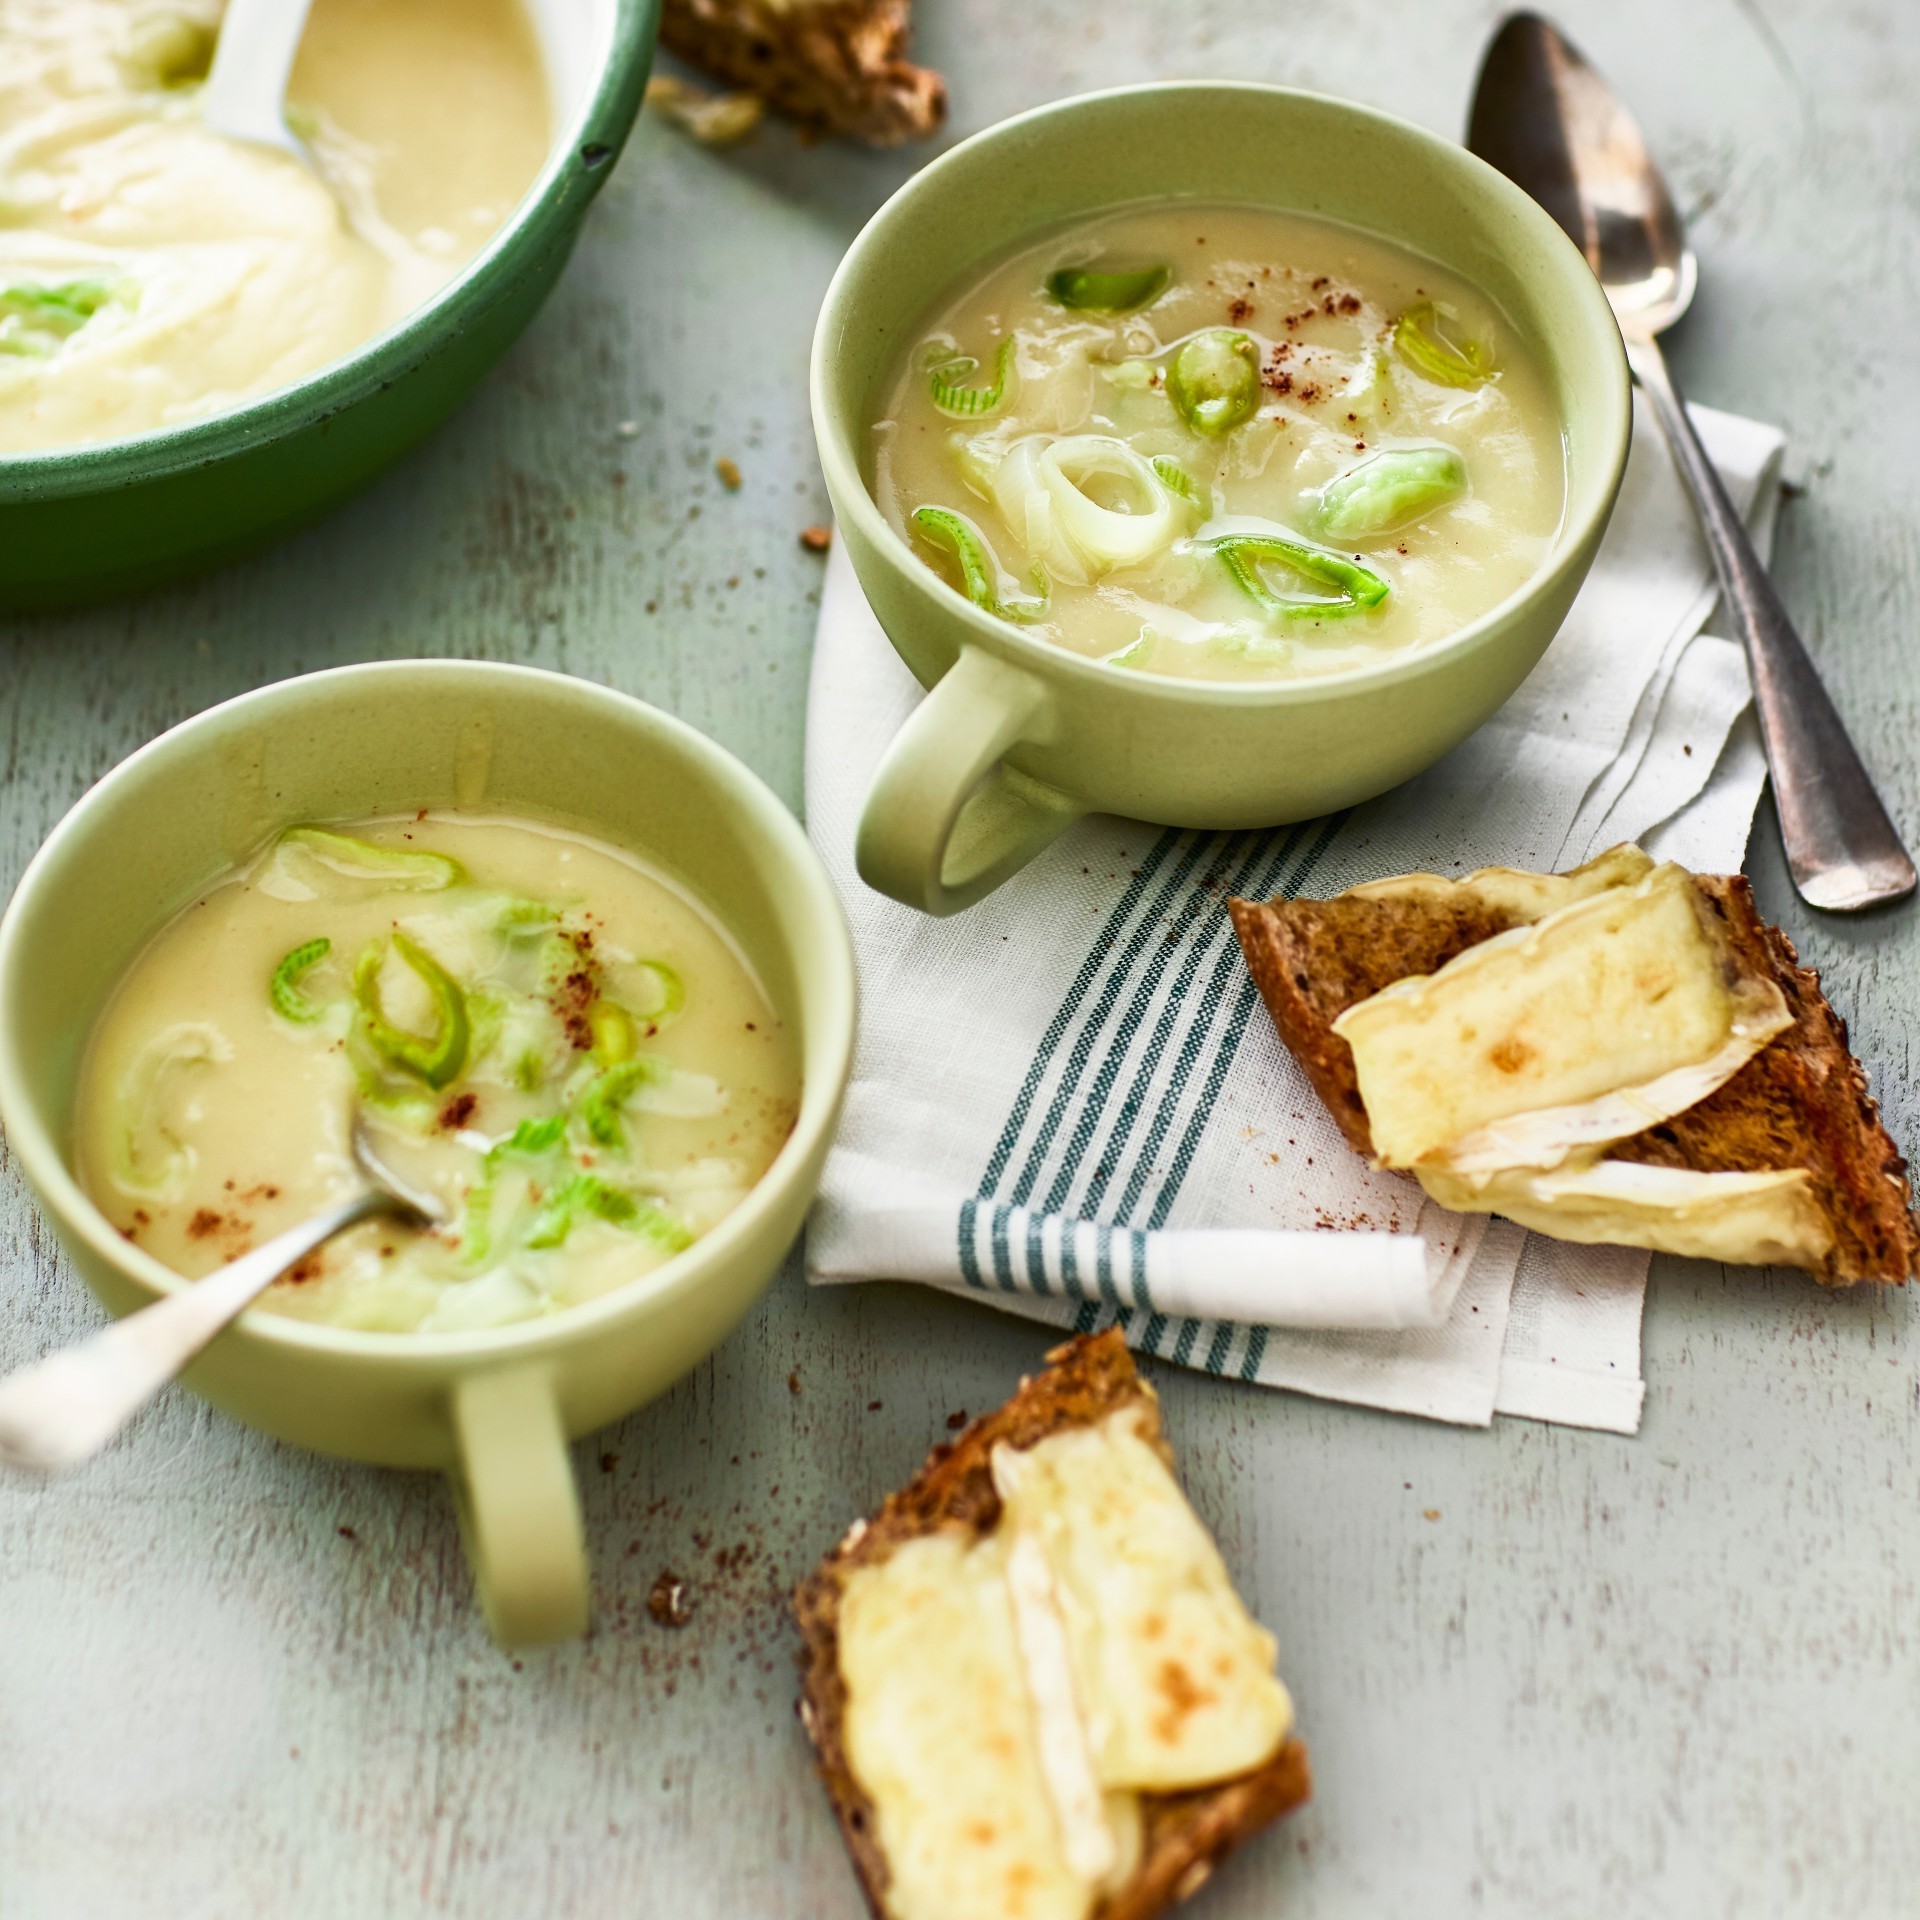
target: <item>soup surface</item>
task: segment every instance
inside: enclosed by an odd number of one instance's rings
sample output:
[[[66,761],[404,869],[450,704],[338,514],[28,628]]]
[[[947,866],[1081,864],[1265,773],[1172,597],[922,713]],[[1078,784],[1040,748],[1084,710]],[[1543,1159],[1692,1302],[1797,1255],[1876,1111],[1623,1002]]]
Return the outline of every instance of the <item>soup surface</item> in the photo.
[[[1391,243],[1318,219],[1240,206],[1119,211],[1023,249],[940,308],[899,367],[873,438],[874,495],[898,531],[975,602],[1041,637],[1124,670],[1202,678],[1293,677],[1338,671],[1433,642],[1491,609],[1526,582],[1547,555],[1563,515],[1562,432],[1544,376],[1503,314],[1459,277]]]
[[[123,437],[200,418],[304,377],[389,326],[452,278],[502,225],[544,164],[550,140],[548,92],[538,44],[517,0],[316,0],[288,92],[288,121],[308,141],[318,172],[277,151],[211,134],[199,122],[196,97],[213,49],[219,0],[0,0],[0,452],[39,450]]]
[[[91,1039],[75,1121],[80,1179],[125,1236],[177,1271],[198,1277],[365,1185],[350,1157],[350,1123],[357,1104],[381,1158],[455,1210],[449,1228],[430,1234],[375,1220],[340,1236],[267,1292],[264,1305],[285,1314],[365,1329],[451,1331],[515,1322],[597,1296],[659,1265],[725,1217],[772,1162],[797,1114],[798,1066],[792,1041],[725,933],[667,879],[611,847],[526,824],[431,814],[343,829],[294,828],[180,914],[132,966]]]

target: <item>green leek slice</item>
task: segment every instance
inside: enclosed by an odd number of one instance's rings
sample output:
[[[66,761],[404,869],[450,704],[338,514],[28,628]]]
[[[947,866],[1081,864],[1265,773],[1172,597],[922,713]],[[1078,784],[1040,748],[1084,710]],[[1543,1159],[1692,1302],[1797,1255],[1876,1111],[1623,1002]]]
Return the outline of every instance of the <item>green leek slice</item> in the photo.
[[[1180,463],[1169,456],[1154,456],[1150,463],[1152,471],[1163,487],[1193,509],[1202,521],[1210,516],[1211,508],[1209,493]]]
[[[273,1009],[284,1019],[295,1024],[311,1024],[318,1020],[320,1011],[300,990],[299,981],[331,953],[331,940],[325,937],[319,937],[300,944],[288,952],[276,966],[269,983],[269,996]]]
[[[422,850],[395,849],[317,827],[303,826],[289,829],[281,835],[281,845],[299,846],[334,872],[352,878],[378,880],[395,887],[423,891],[444,890],[465,880],[464,869],[451,857]]]
[[[379,977],[386,953],[377,941],[364,951],[354,970],[353,991],[361,1009],[363,1030],[372,1046],[383,1058],[439,1090],[456,1078],[465,1064],[470,1044],[470,1027],[465,995],[450,974],[405,931],[396,929],[392,937],[393,948],[426,986],[434,1006],[436,1022],[432,1036],[419,1036],[389,1024],[381,1002]]]
[[[1370,609],[1388,597],[1389,582],[1361,565],[1307,543],[1277,534],[1230,534],[1203,544],[1219,558],[1236,585],[1270,618],[1340,617]],[[1293,598],[1274,593],[1260,571],[1268,563],[1280,563],[1310,581],[1334,589],[1334,598]]]
[[[1343,472],[1321,489],[1314,522],[1318,532],[1341,541],[1390,532],[1419,519],[1458,498],[1467,488],[1466,468],[1460,455],[1448,446],[1383,449]]]
[[[1060,304],[1074,310],[1116,313],[1132,311],[1155,299],[1171,280],[1170,269],[1164,264],[1129,272],[1102,272],[1081,268],[1062,268],[1049,275],[1046,284],[1049,295]]]
[[[180,1191],[197,1162],[196,1150],[173,1129],[168,1110],[174,1085],[188,1069],[227,1063],[232,1057],[232,1046],[218,1029],[203,1021],[171,1024],[153,1037],[136,1056],[120,1092],[115,1175],[117,1183],[128,1191],[168,1200]]]
[[[656,986],[658,997],[656,1004],[644,1011],[643,1017],[650,1022],[662,1021],[681,1011],[685,1004],[686,990],[680,975],[665,963],[653,960],[642,960],[637,963],[638,970],[650,976]]]
[[[960,570],[962,589],[971,602],[990,614],[1013,623],[1030,623],[1047,617],[1050,598],[1043,575],[1036,582],[1040,590],[1035,600],[1019,602],[1002,601],[997,590],[994,567],[983,539],[965,518],[945,508],[922,506],[911,515],[911,523],[929,543],[950,550]]]
[[[1011,365],[1014,343],[1011,337],[1002,340],[995,356],[993,383],[982,388],[964,384],[980,367],[977,358],[958,353],[935,364],[929,371],[931,397],[936,408],[954,418],[976,418],[996,412],[1004,399]]]
[[[583,1213],[646,1237],[667,1252],[677,1252],[692,1244],[693,1234],[656,1203],[636,1196],[590,1172],[576,1173],[552,1193],[536,1214],[525,1239],[528,1248],[545,1249],[562,1245]]]
[[[96,313],[113,298],[113,289],[100,282],[77,281],[54,286],[18,285],[0,290],[0,354],[44,359],[87,324]]]
[[[1409,308],[1394,321],[1392,332],[1394,345],[1404,359],[1421,374],[1441,384],[1464,388],[1483,385],[1494,373],[1494,359],[1487,344],[1470,337],[1458,337],[1446,329],[1455,316],[1429,300]]]
[[[617,1148],[625,1145],[625,1134],[620,1110],[631,1097],[661,1071],[647,1058],[635,1057],[616,1062],[584,1087],[574,1108],[592,1141],[605,1148]]]
[[[1261,390],[1259,348],[1247,334],[1227,329],[1212,329],[1191,337],[1174,357],[1167,374],[1167,393],[1194,431],[1207,436],[1219,436],[1246,422],[1258,409]]]

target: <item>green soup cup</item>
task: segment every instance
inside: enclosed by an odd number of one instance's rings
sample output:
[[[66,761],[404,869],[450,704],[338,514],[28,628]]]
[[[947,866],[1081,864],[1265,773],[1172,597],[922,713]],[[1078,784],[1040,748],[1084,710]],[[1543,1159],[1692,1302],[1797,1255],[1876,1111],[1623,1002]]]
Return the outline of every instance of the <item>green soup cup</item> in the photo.
[[[643,852],[679,878],[733,935],[799,1043],[804,1081],[799,1118],[771,1168],[737,1208],[686,1252],[607,1295],[535,1321],[466,1335],[365,1333],[252,1310],[214,1341],[183,1378],[210,1402],[277,1437],[328,1453],[387,1466],[442,1469],[452,1478],[479,1593],[495,1635],[513,1645],[579,1634],[588,1618],[587,1565],[567,1443],[654,1398],[708,1354],[759,1297],[800,1229],[830,1140],[850,1064],[855,994],[851,947],[830,883],[792,816],[755,776],[691,728],[629,697],[555,674],[469,661],[417,661],[356,666],[280,683],[225,703],[181,725],[124,761],[75,806],[28,867],[0,924],[0,1112],[9,1145],[82,1277],[116,1315],[189,1284],[120,1236],[75,1180],[71,1133],[82,1054],[102,1006],[145,943],[209,884],[283,826],[436,806],[556,822]]]
[[[524,329],[554,285],[572,250],[588,207],[628,136],[643,95],[655,41],[660,0],[537,0],[529,9],[550,78],[555,139],[547,164],[499,233],[455,279],[380,335],[282,390],[182,426],[95,445],[0,457],[0,611],[74,604],[153,586],[252,551],[341,504],[438,427]]]
[[[1555,223],[1516,186],[1461,148],[1399,120],[1347,102],[1261,85],[1179,82],[1085,95],[1008,120],[951,150],[898,191],[855,240],[828,292],[815,337],[811,377],[814,424],[830,496],[859,584],[896,649],[930,693],[896,738],[879,771],[859,829],[856,861],[869,885],[932,914],[955,912],[999,885],[1082,813],[1099,810],[1181,827],[1237,829],[1295,822],[1369,798],[1423,770],[1489,717],[1516,690],[1559,628],[1599,546],[1625,464],[1632,414],[1620,332],[1588,267]],[[1345,222],[1449,266],[1492,298],[1538,355],[1563,424],[1567,493],[1564,521],[1546,562],[1518,593],[1441,642],[1352,670],[1309,680],[1226,684],[1120,672],[1037,639],[977,608],[916,556],[886,520],[870,492],[870,431],[894,367],[938,298],[1024,240],[1111,207],[1179,200],[1268,206]]]

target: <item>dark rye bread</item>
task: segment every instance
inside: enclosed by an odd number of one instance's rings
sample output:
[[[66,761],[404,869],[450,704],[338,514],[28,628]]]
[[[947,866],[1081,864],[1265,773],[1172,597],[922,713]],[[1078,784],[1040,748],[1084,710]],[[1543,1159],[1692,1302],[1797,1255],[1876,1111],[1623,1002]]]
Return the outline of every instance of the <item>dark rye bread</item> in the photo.
[[[1705,1172],[1807,1169],[1834,1236],[1834,1248],[1814,1276],[1826,1284],[1899,1283],[1920,1269],[1920,1245],[1902,1156],[1882,1125],[1863,1070],[1849,1051],[1846,1029],[1785,935],[1760,919],[1744,876],[1693,876],[1703,904],[1737,952],[1780,987],[1795,1022],[1713,1094],[1678,1116],[1607,1149],[1612,1158]],[[1336,897],[1328,900],[1229,901],[1229,910],[1250,970],[1284,1041],[1350,1142],[1363,1153],[1372,1147],[1350,1049],[1330,1028],[1346,1008],[1400,979],[1434,971],[1469,947],[1522,922],[1475,900]]]
[[[809,128],[885,147],[932,134],[944,120],[948,95],[940,76],[905,60],[910,0],[787,0],[781,5],[759,0],[664,0],[660,34],[664,47],[710,75],[760,95],[777,111]]]
[[[887,1863],[874,1833],[873,1807],[851,1771],[842,1741],[846,1697],[838,1656],[838,1616],[845,1579],[857,1568],[883,1560],[905,1542],[950,1527],[978,1539],[993,1530],[1001,1512],[988,1461],[996,1443],[1024,1449],[1063,1429],[1095,1423],[1123,1407],[1139,1406],[1154,1445],[1172,1467],[1172,1455],[1160,1431],[1156,1398],[1140,1379],[1120,1331],[1111,1329],[1052,1350],[1046,1371],[1023,1382],[1011,1401],[968,1426],[955,1441],[935,1447],[915,1480],[889,1497],[871,1520],[857,1523],[838,1547],[795,1592],[794,1609],[803,1637],[801,1715],[859,1881],[876,1920],[886,1920]],[[1228,1851],[1311,1795],[1306,1746],[1292,1737],[1266,1766],[1218,1785],[1186,1793],[1143,1796],[1144,1849],[1140,1867],[1126,1887],[1096,1907],[1093,1920],[1147,1920],[1196,1890]]]

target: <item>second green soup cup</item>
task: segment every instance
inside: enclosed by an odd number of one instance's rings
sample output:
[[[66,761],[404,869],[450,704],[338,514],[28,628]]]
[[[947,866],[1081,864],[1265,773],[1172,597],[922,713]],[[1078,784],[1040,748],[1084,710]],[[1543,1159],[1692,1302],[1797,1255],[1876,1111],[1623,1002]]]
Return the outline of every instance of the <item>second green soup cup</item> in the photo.
[[[1426,768],[1490,716],[1518,687],[1558,630],[1599,546],[1626,461],[1631,397],[1618,327],[1583,257],[1531,198],[1465,150],[1407,123],[1350,103],[1270,86],[1181,82],[1081,96],[1007,121],[958,146],[910,180],[858,236],[829,289],[813,344],[812,408],[826,482],[852,565],[879,622],[929,695],[896,738],[874,782],[857,839],[858,870],[873,887],[931,913],[952,913],[990,892],[1082,814],[1099,810],[1178,827],[1241,829],[1308,819],[1376,795]],[[1344,222],[1441,262],[1488,294],[1538,356],[1563,424],[1567,494],[1563,523],[1547,561],[1519,593],[1439,643],[1313,680],[1226,683],[1122,672],[1035,638],[975,606],[920,560],[886,519],[870,493],[870,435],[892,372],[937,300],[1024,240],[1116,206],[1183,201],[1267,206]]]
[[[480,1598],[497,1637],[514,1645],[578,1635],[588,1623],[587,1563],[568,1443],[656,1397],[711,1351],[759,1297],[797,1234],[818,1180],[849,1071],[855,995],[851,946],[827,877],[791,815],[755,776],[694,730],[632,698],[571,678],[515,667],[456,660],[360,665],[280,683],[199,714],[123,762],[76,805],[29,866],[0,925],[0,1114],[9,1144],[78,1271],[111,1312],[121,1315],[187,1283],[119,1234],[74,1177],[71,1131],[82,1056],[101,1008],[146,942],[210,884],[284,826],[439,808],[549,821],[640,852],[679,879],[732,936],[798,1041],[803,1081],[799,1118],[772,1166],[736,1209],[687,1251],[620,1289],[541,1319],[464,1334],[375,1333],[336,1328],[253,1309],[212,1343],[183,1377],[198,1394],[264,1431],[318,1451],[388,1466],[442,1469],[452,1478]]]

